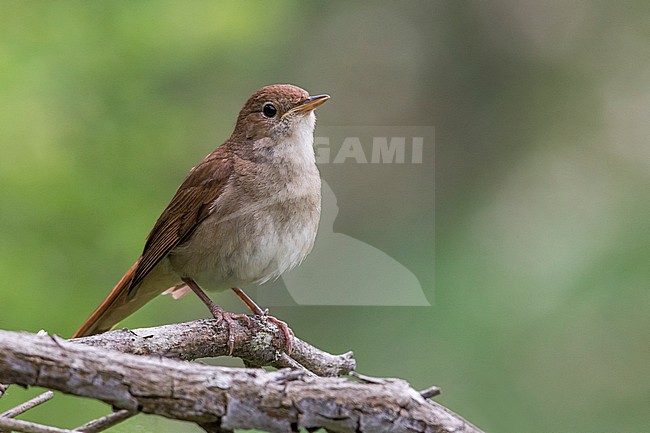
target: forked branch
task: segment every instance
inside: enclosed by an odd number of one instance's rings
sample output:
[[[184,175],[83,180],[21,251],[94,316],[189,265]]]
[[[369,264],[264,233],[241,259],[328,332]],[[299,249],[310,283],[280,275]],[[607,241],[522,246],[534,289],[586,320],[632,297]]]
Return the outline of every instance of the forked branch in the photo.
[[[226,324],[212,319],[205,319],[189,322],[132,330],[124,329],[72,340],[83,344],[115,350],[122,352],[143,355],[151,355],[188,360],[210,357],[225,356],[229,354],[227,343],[229,329]],[[277,326],[272,322],[258,316],[250,315],[250,323],[238,321],[234,327],[235,343],[232,355],[240,358],[250,367],[270,366],[280,368],[291,368],[302,367],[319,376],[338,376],[345,375],[354,370],[356,365],[351,351],[341,355],[332,355],[318,349],[299,339],[294,337],[291,355],[287,356],[283,350],[284,338]]]
[[[49,336],[0,331],[0,383],[43,387],[103,401],[117,409],[154,414],[197,423],[210,432],[222,432],[237,429],[258,429],[271,432],[292,432],[302,428],[346,432],[466,432],[481,433],[478,429],[447,409],[427,399],[400,379],[377,379],[361,381],[332,377],[315,377],[302,370],[283,370],[268,372],[261,369],[216,367],[155,356],[139,356],[91,346],[91,340],[86,339],[80,344]],[[131,343],[140,339],[155,341],[154,337],[144,338],[158,328],[135,330]],[[183,325],[203,327],[212,325],[200,321]],[[187,360],[186,351],[180,350],[175,357]],[[117,331],[111,335],[124,337],[131,331]],[[110,334],[105,334],[102,345],[107,346]],[[124,351],[126,346],[115,341]],[[431,390],[425,390],[424,395],[431,395]],[[196,336],[184,335],[190,340]]]

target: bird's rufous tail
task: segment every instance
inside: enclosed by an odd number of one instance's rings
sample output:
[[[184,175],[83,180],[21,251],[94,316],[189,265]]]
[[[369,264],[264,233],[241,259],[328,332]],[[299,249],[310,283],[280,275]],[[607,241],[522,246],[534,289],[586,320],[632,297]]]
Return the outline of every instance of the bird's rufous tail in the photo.
[[[96,334],[110,330],[117,323],[131,314],[149,300],[138,299],[137,295],[131,299],[126,299],[134,273],[139,261],[139,259],[124,275],[100,305],[75,333],[72,338],[76,338]]]

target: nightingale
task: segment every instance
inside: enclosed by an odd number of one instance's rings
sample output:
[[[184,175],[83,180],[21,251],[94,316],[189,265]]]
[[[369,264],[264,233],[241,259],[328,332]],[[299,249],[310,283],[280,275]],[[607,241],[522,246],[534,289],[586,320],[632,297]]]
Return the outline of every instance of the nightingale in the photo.
[[[249,98],[239,113],[234,130],[230,137],[192,169],[158,219],[147,238],[141,255],[92,314],[72,337],[80,337],[107,331],[159,294],[172,294],[175,299],[194,291],[207,306],[214,317],[227,322],[229,331],[228,344],[231,354],[234,344],[233,321],[247,316],[224,311],[207,296],[203,289],[221,291],[231,288],[256,315],[267,315],[240,288],[250,284],[260,284],[278,277],[301,262],[311,250],[315,240],[320,216],[321,198],[320,174],[315,163],[313,140],[315,121],[314,110],[329,99],[329,95],[310,96],[307,91],[293,85],[283,84],[263,87]],[[285,323],[268,315],[282,330],[290,352],[292,332]]]

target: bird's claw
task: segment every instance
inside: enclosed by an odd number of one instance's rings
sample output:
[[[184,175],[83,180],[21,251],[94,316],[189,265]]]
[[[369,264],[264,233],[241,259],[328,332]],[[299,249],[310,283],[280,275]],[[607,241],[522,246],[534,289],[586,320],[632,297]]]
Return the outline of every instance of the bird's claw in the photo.
[[[231,356],[233,352],[236,340],[235,336],[236,332],[235,323],[237,319],[244,319],[248,325],[251,325],[251,321],[249,317],[245,314],[241,314],[231,313],[224,310],[220,307],[215,305],[215,308],[210,309],[213,316],[216,319],[220,322],[222,321],[225,322],[228,328],[227,335],[227,340],[228,354]]]
[[[268,309],[265,309],[263,317],[268,320],[275,324],[280,329],[283,334],[286,344],[287,350],[287,354],[290,355],[292,351],[293,337],[294,339],[295,335],[288,325],[285,322],[278,319],[273,316],[268,315]]]

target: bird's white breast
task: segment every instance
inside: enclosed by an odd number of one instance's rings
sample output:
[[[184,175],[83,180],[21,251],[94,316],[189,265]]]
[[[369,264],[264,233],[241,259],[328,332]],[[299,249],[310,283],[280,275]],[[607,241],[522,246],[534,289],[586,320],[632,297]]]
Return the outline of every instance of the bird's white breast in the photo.
[[[275,278],[300,263],[311,250],[316,236],[320,212],[320,175],[315,164],[313,145],[314,118],[312,114],[299,120],[290,136],[275,143],[270,159],[265,163],[256,164],[254,173],[238,177],[236,182],[230,182],[212,206],[213,211],[197,228],[190,239],[170,254],[171,263],[179,274],[193,278],[205,289],[222,290],[232,287],[243,287],[252,283],[262,283]]]

